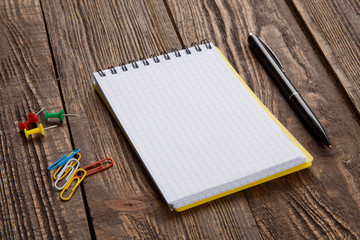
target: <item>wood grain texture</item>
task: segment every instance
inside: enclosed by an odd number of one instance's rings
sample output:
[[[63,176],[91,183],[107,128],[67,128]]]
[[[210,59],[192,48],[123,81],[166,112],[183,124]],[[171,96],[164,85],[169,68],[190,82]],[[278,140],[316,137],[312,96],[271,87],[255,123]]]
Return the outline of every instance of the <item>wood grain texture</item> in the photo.
[[[288,6],[281,1],[260,0],[204,1],[189,0],[185,1],[117,1],[113,0],[95,1],[48,0],[15,2],[8,0],[0,2],[0,101],[2,105],[0,112],[0,239],[88,239],[95,236],[99,239],[305,239],[329,238],[334,239],[360,239],[359,121],[335,83],[340,80],[356,107],[359,91],[356,79],[358,68],[358,22],[359,5],[356,1],[340,3],[333,1],[288,1]],[[229,196],[181,213],[171,212],[162,200],[158,191],[122,132],[92,87],[93,71],[183,46],[207,38],[216,44],[263,102],[314,156],[314,164],[311,168]],[[316,142],[305,129],[247,46],[247,35],[250,30],[257,33],[271,46],[285,66],[288,75],[325,127],[334,146],[332,150],[325,148]],[[80,190],[68,203],[60,202],[58,193],[53,190],[52,181],[46,167],[74,147],[82,147],[82,166],[106,157],[112,157],[116,162],[111,169],[85,179],[83,196],[91,216],[87,220]],[[63,108],[68,112],[82,115],[68,120],[56,129],[48,130],[45,136],[26,140],[19,131],[17,124],[25,119],[27,113],[45,107],[51,112]],[[314,39],[334,72],[327,71],[308,39]],[[292,14],[300,14],[312,36],[305,36]],[[45,125],[57,124],[56,120]]]
[[[168,0],[169,7],[183,42],[188,43],[205,39],[215,42],[255,93],[315,158],[312,168],[243,191],[249,204],[263,239],[315,239],[319,238],[342,239],[355,239],[360,237],[360,202],[359,153],[360,129],[355,113],[350,111],[350,106],[339,91],[334,77],[329,75],[301,30],[287,5],[281,2],[265,1],[182,1]],[[288,76],[307,102],[327,131],[334,146],[332,150],[322,146],[313,139],[303,126],[250,50],[247,43],[248,32],[254,32],[260,35],[274,51],[285,67]],[[234,194],[233,198],[243,198],[242,193]]]
[[[221,238],[228,239],[232,237],[241,238],[259,238],[259,234],[244,197],[230,197],[180,214],[170,211],[160,197],[159,193],[121,130],[92,86],[94,80],[92,72],[125,62],[176,48],[181,48],[181,44],[177,37],[162,1],[103,1],[97,2],[81,1],[76,4],[72,1],[44,1],[44,10],[58,73],[67,111],[73,113],[78,113],[82,117],[69,119],[71,132],[76,147],[81,147],[83,152],[83,163],[90,163],[105,157],[112,157],[115,162],[111,169],[85,179],[85,191],[97,239],[164,239],[175,238],[184,239]]]
[[[54,190],[50,174],[46,169],[51,163],[71,149],[69,133],[66,124],[60,126],[56,129],[52,129],[45,132],[45,136],[32,136],[27,140],[20,131],[17,123],[25,121],[29,112],[37,112],[41,107],[62,109],[61,100],[58,87],[55,79],[41,7],[38,0],[17,2],[9,1],[0,1],[0,100],[1,104],[0,113],[0,239],[58,239],[62,238],[85,239],[89,237],[89,233],[84,209],[80,192],[75,194],[73,201],[66,203],[60,202],[59,193]],[[39,114],[40,121],[46,126],[54,124],[45,123],[44,114]]]
[[[313,39],[327,63],[350,98],[356,109],[360,114],[360,83],[359,79],[360,73],[360,1],[357,0],[353,1],[312,1],[308,0],[304,1],[290,0],[289,4],[301,18],[301,22],[310,34],[309,38]]]

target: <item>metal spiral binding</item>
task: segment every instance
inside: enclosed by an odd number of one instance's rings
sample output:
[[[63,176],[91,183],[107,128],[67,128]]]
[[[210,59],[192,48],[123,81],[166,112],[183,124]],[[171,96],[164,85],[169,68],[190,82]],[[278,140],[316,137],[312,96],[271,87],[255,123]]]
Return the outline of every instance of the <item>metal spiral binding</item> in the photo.
[[[166,60],[170,60],[170,55],[169,57],[168,53],[164,52],[161,52],[160,55],[163,55],[165,59]]]
[[[112,66],[109,68],[112,74],[116,74],[117,73],[116,69]]]
[[[208,49],[211,49],[212,47],[210,43],[207,39],[205,39],[200,42],[200,43],[206,45],[204,46]]]
[[[149,57],[152,57],[155,63],[159,63],[160,61],[157,55],[155,54],[154,54]]]
[[[207,50],[208,49],[212,49],[211,43],[206,39],[205,39],[201,41],[200,40],[200,44],[196,43],[192,43],[191,45],[197,52],[201,52],[202,50],[200,46],[201,44],[205,46]],[[174,48],[170,51],[174,53],[176,58],[181,57],[181,55],[180,50]],[[153,59],[154,63],[158,63],[161,61],[160,60],[158,56],[159,55],[153,54],[149,57]],[[135,69],[139,68],[139,67],[138,63],[134,60],[133,60],[128,63]],[[169,60],[171,59],[170,55],[166,52],[161,52],[159,56],[163,55],[165,60]],[[128,67],[123,63],[122,62],[119,66],[123,72],[128,71]],[[150,65],[149,61],[144,57],[139,60],[142,61],[143,65],[146,66]],[[118,73],[115,67],[111,66],[108,68],[112,74],[116,74]],[[185,46],[183,49],[187,55],[191,54],[192,53],[189,48]],[[100,77],[105,77],[106,75],[104,71],[99,69],[98,73]]]
[[[132,66],[134,69],[139,68],[139,67],[135,60],[133,60],[129,62],[133,65]]]
[[[171,49],[171,52],[175,52],[174,53],[176,57],[181,57],[180,51],[177,49],[173,49],[175,48]]]
[[[98,73],[101,77],[105,77],[107,75],[101,70],[99,70]]]
[[[146,66],[150,65],[146,58],[142,58],[141,61],[143,62],[144,66]]]
[[[122,71],[128,71],[128,70],[125,64],[123,63],[120,64]]]
[[[191,47],[194,47],[197,52],[203,51],[202,50],[198,44],[197,43],[193,43],[192,42]]]

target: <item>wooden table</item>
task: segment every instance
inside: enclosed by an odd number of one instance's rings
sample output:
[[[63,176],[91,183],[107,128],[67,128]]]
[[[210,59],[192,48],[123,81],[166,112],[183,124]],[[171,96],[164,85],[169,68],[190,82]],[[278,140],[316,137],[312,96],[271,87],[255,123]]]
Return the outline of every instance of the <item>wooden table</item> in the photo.
[[[268,0],[196,1],[157,0],[151,1],[26,0],[22,1],[2,0],[0,4],[0,135],[0,239],[233,239],[351,239],[360,238],[360,128],[359,124],[360,102],[360,43],[360,0],[335,1],[300,0],[272,1]],[[92,72],[175,48],[179,49],[206,38],[216,44],[255,93],[314,157],[313,166],[306,170],[286,176],[181,213],[171,212],[162,200],[153,182],[118,126],[93,88]],[[248,47],[247,36],[250,31],[258,34],[271,46],[282,62],[289,77],[327,130],[334,149],[328,149],[317,142],[304,127]],[[62,202],[54,189],[51,173],[45,169],[60,157],[75,148],[81,148],[83,165],[111,156],[116,162],[111,169],[87,178],[69,202]],[[67,119],[55,129],[48,130],[43,137],[31,137],[27,140],[19,130],[18,123],[24,121],[30,111],[35,112],[43,107],[52,112],[62,109],[69,113],[80,114],[80,117]],[[56,120],[44,125],[58,124]],[[40,121],[44,122],[44,115],[40,114]]]

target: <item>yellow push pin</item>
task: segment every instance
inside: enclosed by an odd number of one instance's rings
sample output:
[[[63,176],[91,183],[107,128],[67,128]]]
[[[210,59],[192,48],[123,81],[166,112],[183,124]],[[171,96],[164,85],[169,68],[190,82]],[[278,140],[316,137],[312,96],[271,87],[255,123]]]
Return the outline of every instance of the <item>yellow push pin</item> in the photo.
[[[24,129],[24,133],[26,138],[28,139],[29,135],[35,134],[40,133],[38,134],[44,135],[44,130],[45,130],[56,127],[58,126],[56,125],[45,128],[44,129],[41,123],[40,123],[37,128],[35,128],[30,130]]]

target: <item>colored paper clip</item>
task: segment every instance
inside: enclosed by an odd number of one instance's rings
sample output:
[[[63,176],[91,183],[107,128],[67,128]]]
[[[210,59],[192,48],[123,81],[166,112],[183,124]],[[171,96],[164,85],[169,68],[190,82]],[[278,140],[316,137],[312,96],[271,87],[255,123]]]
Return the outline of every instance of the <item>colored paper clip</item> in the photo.
[[[63,167],[62,169],[57,176],[57,180],[55,181],[54,186],[57,190],[61,190],[66,186],[69,181],[69,180],[74,174],[79,167],[80,164],[78,160],[74,158],[71,158]],[[59,187],[57,186],[58,182],[63,178],[62,176],[68,175],[66,179],[64,180],[66,181],[63,186]],[[69,173],[70,174],[64,174],[65,172],[69,167],[71,169]],[[74,160],[76,162],[74,167],[71,165]]]
[[[47,170],[51,170],[64,165],[66,163],[67,163],[69,159],[70,159],[82,149],[78,148],[74,150],[68,155],[65,155],[58,160],[47,168]]]
[[[89,176],[96,173],[104,170],[113,166],[113,160],[110,158],[107,158],[100,160],[87,166],[81,168],[85,170],[87,174],[85,175]],[[77,174],[76,177],[82,177],[81,175]],[[108,163],[110,164],[104,167],[105,163],[106,164]]]
[[[73,174],[67,183],[65,187],[61,192],[60,194],[60,198],[64,201],[65,201],[69,200],[72,196],[74,192],[78,186],[83,180],[87,174],[85,170],[81,168],[78,168]],[[70,195],[67,197],[63,197],[64,192],[69,188],[71,184],[76,178],[77,181],[75,185],[71,190]],[[83,172],[83,173],[82,177],[77,177],[78,172]]]
[[[54,180],[57,180],[58,174],[64,166],[59,166],[61,167],[58,167],[53,176]],[[71,170],[71,168],[68,168],[64,171],[66,172],[62,175],[61,175],[59,180],[63,179]],[[77,159],[79,161],[81,159],[81,155],[82,154],[78,153],[75,155],[75,159]],[[76,161],[71,161],[70,165],[74,167],[77,163]],[[79,157],[76,157],[77,156]]]

